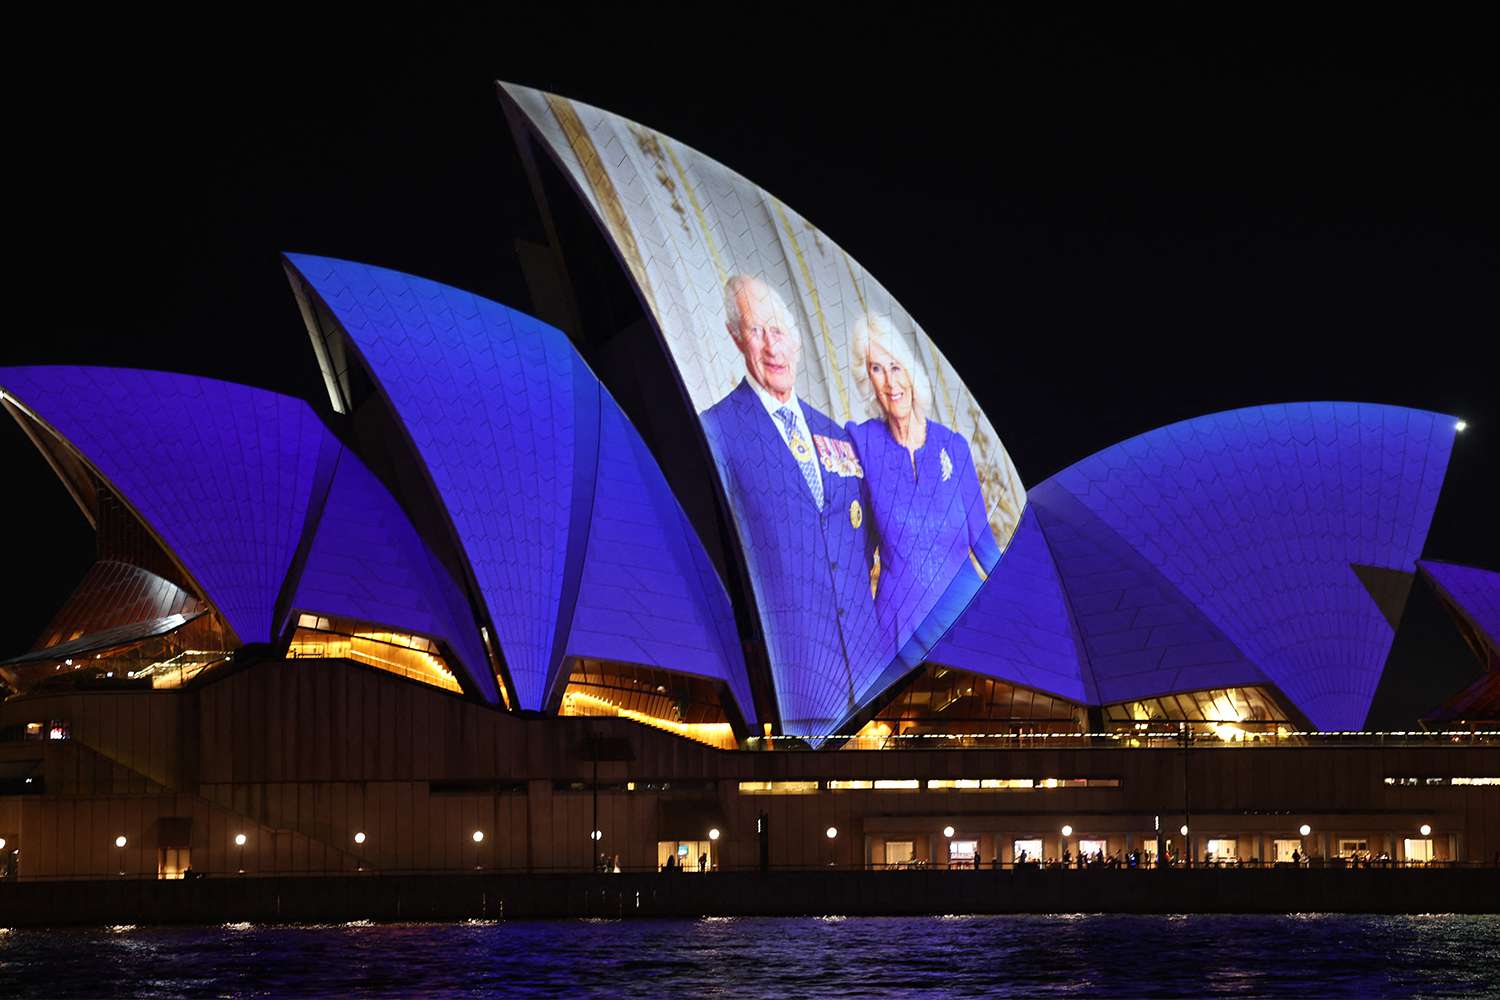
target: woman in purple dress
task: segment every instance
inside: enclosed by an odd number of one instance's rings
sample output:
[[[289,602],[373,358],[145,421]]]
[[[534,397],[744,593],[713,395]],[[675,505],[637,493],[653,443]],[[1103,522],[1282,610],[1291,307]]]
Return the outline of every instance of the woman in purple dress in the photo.
[[[863,468],[868,503],[878,539],[879,569],[874,597],[877,620],[902,669],[917,667],[968,603],[1001,555],[988,521],[986,507],[967,441],[961,434],[929,418],[931,391],[929,382],[910,349],[885,317],[869,312],[853,325],[854,378],[870,405],[871,419],[846,425]]]

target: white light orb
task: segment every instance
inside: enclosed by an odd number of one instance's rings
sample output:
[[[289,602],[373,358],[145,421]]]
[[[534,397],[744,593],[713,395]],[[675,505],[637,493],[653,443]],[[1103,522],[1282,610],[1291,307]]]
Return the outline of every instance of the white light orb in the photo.
[[[717,827],[709,830],[708,834],[710,841],[716,841],[720,838],[721,834]]]
[[[1310,825],[1306,824],[1302,824],[1299,828],[1299,834],[1304,837],[1309,836],[1312,831]]]
[[[6,840],[2,837],[0,837],[0,850],[4,850],[6,846]]]
[[[1061,829],[1061,833],[1063,837],[1071,837],[1073,834],[1073,827],[1070,825],[1064,825]]]
[[[125,847],[128,841],[124,835],[120,835],[115,838],[115,845],[117,848],[121,848]]]
[[[825,832],[826,837],[831,840],[836,838],[838,832],[836,828],[830,825]]]
[[[1432,831],[1432,827],[1428,824],[1423,823],[1420,827],[1420,832],[1423,837],[1429,837]]]
[[[365,833],[361,831],[356,833],[353,838],[355,843],[361,845],[365,843],[367,838]]]
[[[235,835],[235,845],[242,847],[247,843],[247,836],[242,833]]]
[[[594,830],[591,834],[591,839],[597,842],[602,839],[602,831],[598,830]]]
[[[1467,429],[1467,425],[1466,421],[1460,420],[1455,423],[1455,431],[1461,432]]]
[[[950,825],[943,827],[943,836],[950,839],[954,837],[955,833],[955,828]]]
[[[1185,837],[1189,834],[1189,827],[1185,824],[1179,828],[1180,834]]]
[[[484,839],[484,832],[477,830],[472,833],[472,839],[476,844],[481,843]]]

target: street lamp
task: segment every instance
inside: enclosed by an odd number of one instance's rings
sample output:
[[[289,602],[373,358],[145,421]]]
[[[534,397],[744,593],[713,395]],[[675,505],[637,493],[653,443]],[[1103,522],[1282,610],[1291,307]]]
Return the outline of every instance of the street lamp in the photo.
[[[366,834],[363,832],[356,832],[353,839],[356,844],[363,845],[366,841]]]
[[[1304,823],[1299,828],[1299,832],[1300,836],[1305,837],[1309,836],[1312,831],[1310,825]]]
[[[1071,837],[1073,833],[1073,829],[1071,825],[1065,825],[1061,829],[1061,835],[1065,838]]]
[[[127,839],[124,835],[120,835],[115,838],[115,846],[120,850],[119,865],[121,877],[125,875],[124,849],[128,843]]]
[[[243,860],[244,848],[247,841],[247,837],[244,833],[240,833],[235,836],[234,841],[239,851],[238,874],[244,874]]]
[[[950,825],[943,827],[943,835],[945,838],[952,839],[955,834],[955,828]]]
[[[1420,827],[1420,833],[1424,838],[1430,836],[1433,828],[1428,824],[1423,823]],[[0,847],[3,847],[3,841],[0,841]]]
[[[483,842],[485,836],[482,831],[477,830],[473,832],[472,837],[473,842],[477,844]]]
[[[832,840],[837,837],[838,832],[836,828],[831,826],[826,829],[825,835],[828,839]]]

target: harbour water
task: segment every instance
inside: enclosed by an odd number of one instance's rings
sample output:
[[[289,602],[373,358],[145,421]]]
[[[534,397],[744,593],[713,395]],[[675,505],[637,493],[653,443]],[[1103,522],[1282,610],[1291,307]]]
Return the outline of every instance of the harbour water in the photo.
[[[844,998],[989,996],[1226,997],[1391,997],[1500,996],[1500,916],[1306,916],[1048,916],[881,918],[738,918],[476,922],[440,924],[226,925],[211,927],[132,927],[0,930],[0,997],[164,996],[519,996]]]

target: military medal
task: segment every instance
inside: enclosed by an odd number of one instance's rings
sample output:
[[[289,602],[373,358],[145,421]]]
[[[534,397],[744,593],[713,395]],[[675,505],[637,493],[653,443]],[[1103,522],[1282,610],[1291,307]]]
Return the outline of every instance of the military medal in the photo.
[[[862,524],[862,509],[859,501],[855,500],[851,502],[849,511],[851,526],[857,530]]]
[[[795,459],[800,463],[810,461],[813,456],[812,450],[800,433],[794,433],[789,440],[790,449]]]

